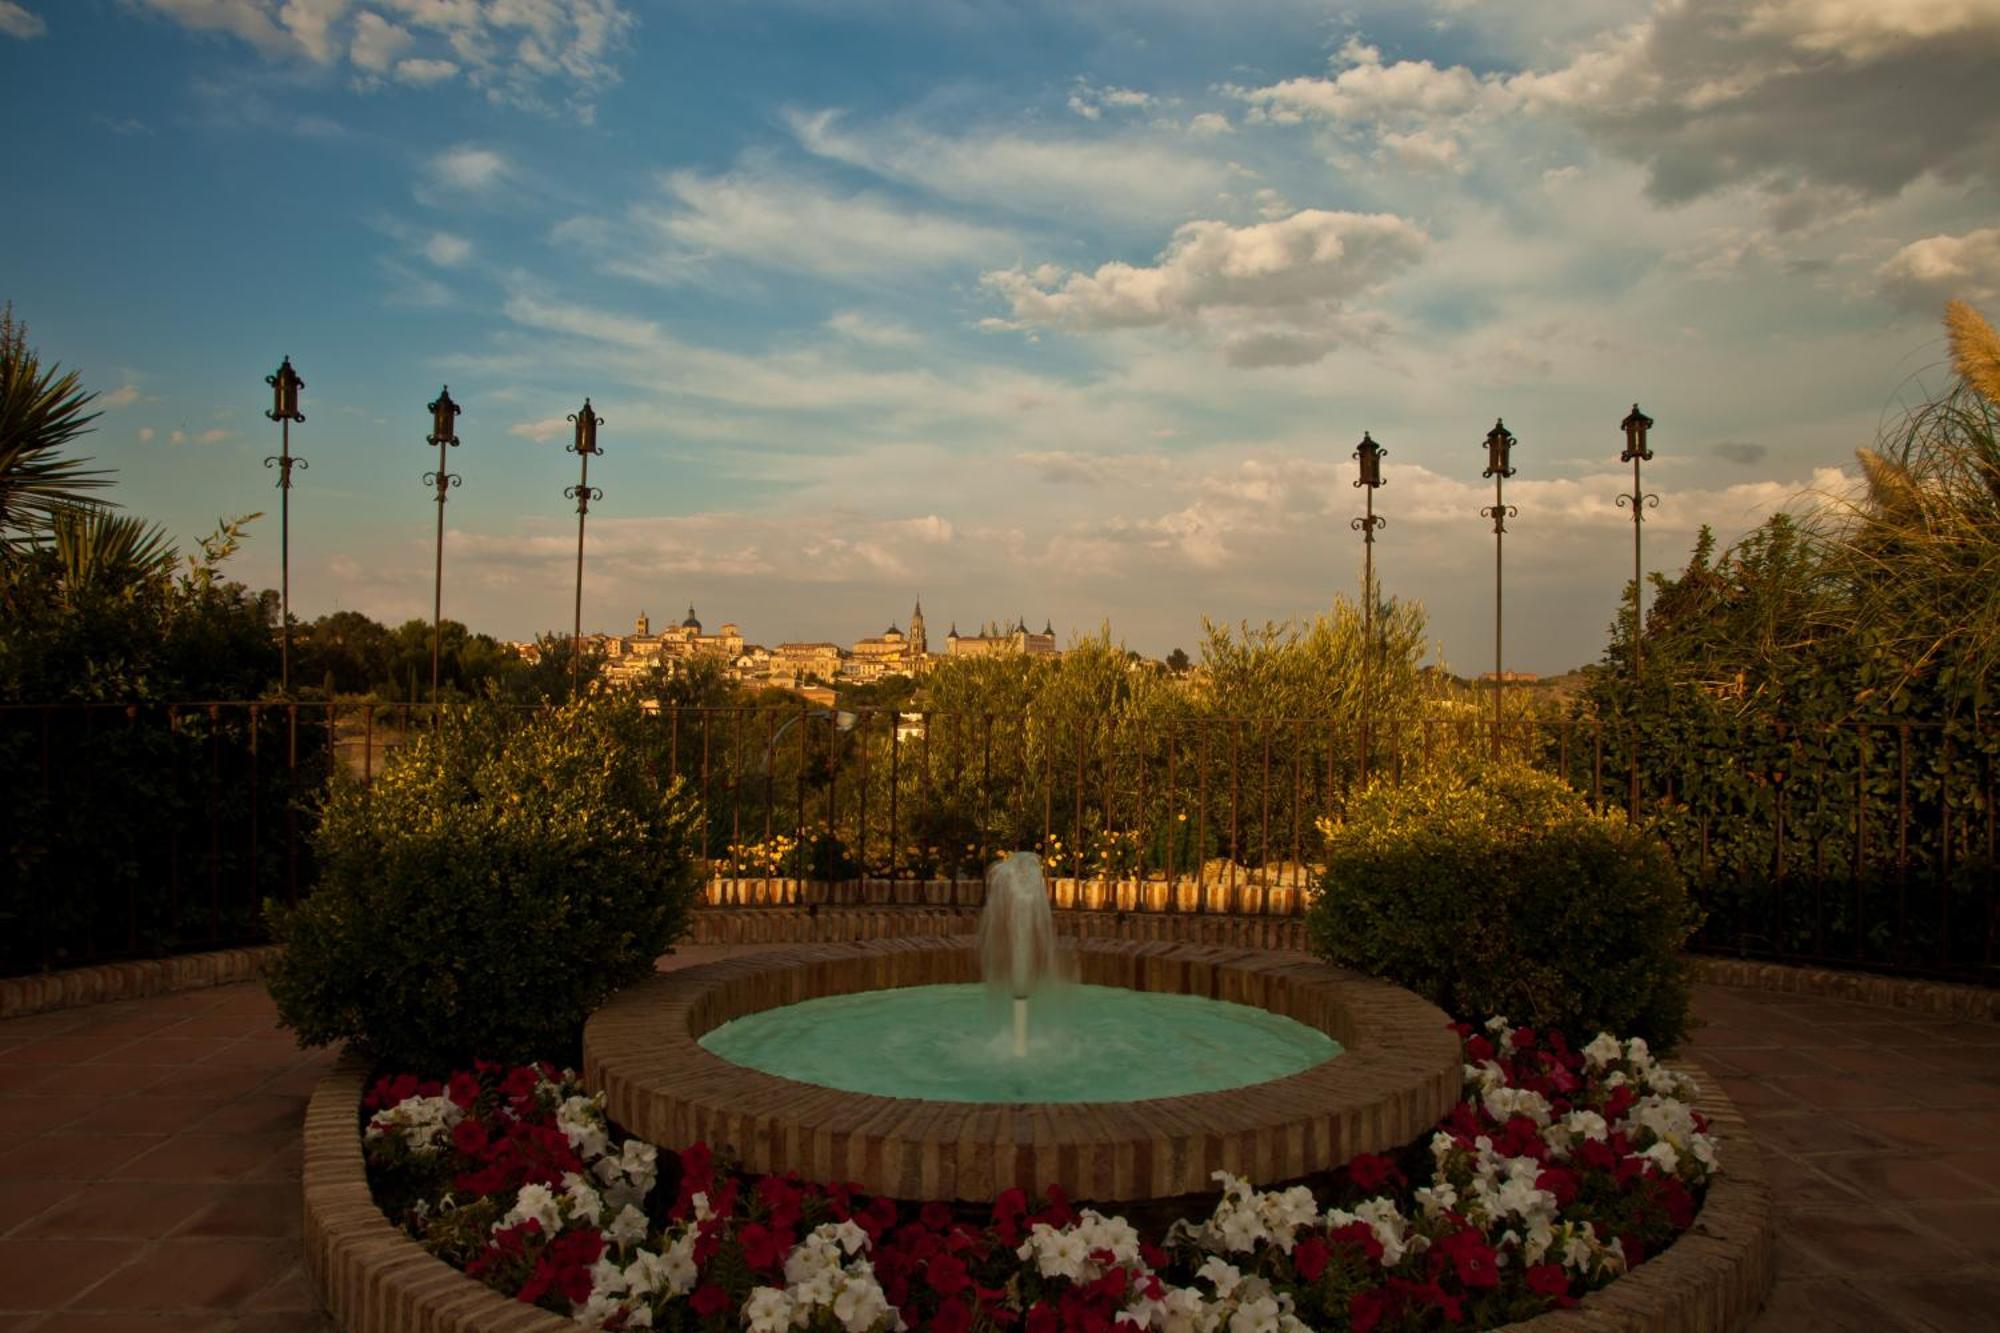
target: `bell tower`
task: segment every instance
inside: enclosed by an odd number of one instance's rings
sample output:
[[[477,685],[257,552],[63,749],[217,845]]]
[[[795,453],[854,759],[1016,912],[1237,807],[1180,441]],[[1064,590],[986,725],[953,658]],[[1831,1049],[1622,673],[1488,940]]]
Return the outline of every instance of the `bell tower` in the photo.
[[[909,651],[913,658],[921,660],[928,652],[925,625],[920,598],[915,604],[911,618],[907,640]]]

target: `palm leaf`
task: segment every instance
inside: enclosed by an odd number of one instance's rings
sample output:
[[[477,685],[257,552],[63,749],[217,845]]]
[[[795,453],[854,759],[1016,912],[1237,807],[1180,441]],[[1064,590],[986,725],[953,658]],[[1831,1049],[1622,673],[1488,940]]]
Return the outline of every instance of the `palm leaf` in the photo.
[[[0,319],[0,541],[10,534],[46,531],[60,508],[92,504],[91,492],[112,484],[109,470],[88,467],[89,458],[62,457],[62,451],[90,429],[99,414],[85,410],[96,396],[81,389],[79,376],[54,365],[44,369],[8,310]]]

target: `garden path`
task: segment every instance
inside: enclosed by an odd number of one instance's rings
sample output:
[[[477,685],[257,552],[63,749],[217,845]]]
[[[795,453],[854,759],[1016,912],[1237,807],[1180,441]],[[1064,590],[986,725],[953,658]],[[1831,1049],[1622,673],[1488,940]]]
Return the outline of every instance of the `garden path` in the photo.
[[[0,1333],[326,1333],[300,1259],[299,1125],[309,1093],[331,1056],[296,1050],[260,986],[252,983],[0,1021]],[[1779,1284],[1754,1333],[1831,1330],[1989,1330],[2000,1298],[2000,1028],[1838,1001],[1702,986],[1695,1005],[1704,1025],[1689,1050],[1721,1079],[1765,1147],[1780,1210]],[[685,967],[759,946],[688,948],[662,964]]]

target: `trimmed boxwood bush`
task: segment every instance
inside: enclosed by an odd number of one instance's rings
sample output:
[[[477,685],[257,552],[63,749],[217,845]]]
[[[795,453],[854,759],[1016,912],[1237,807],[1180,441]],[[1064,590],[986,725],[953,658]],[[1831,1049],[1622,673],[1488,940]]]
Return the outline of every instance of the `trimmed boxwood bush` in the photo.
[[[1314,950],[1332,962],[1395,981],[1460,1017],[1504,1014],[1516,1022],[1559,1029],[1580,1042],[1600,1031],[1644,1037],[1660,1050],[1670,1050],[1687,1026],[1688,976],[1679,952],[1698,920],[1670,857],[1654,838],[1618,814],[1597,815],[1562,781],[1517,763],[1429,771],[1399,784],[1377,782],[1349,800],[1340,816],[1323,822],[1328,858],[1309,915]]]
[[[678,779],[663,783],[633,738],[643,733],[635,707],[586,701],[541,713],[509,715],[498,709],[453,710],[392,759],[370,787],[342,778],[328,793],[315,841],[322,874],[316,892],[295,910],[268,905],[281,954],[268,981],[283,1023],[311,1046],[348,1039],[379,1061],[398,1068],[441,1071],[473,1057],[515,1062],[574,1056],[584,1020],[613,991],[645,975],[681,932],[697,887],[698,805]]]

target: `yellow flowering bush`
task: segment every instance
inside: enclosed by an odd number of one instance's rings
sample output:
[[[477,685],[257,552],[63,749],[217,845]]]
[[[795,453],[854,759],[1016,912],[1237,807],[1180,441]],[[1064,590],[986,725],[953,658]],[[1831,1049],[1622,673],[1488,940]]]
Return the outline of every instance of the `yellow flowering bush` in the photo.
[[[1598,815],[1560,780],[1519,763],[1477,762],[1425,772],[1396,785],[1378,781],[1350,799],[1338,816],[1320,821],[1328,853],[1308,922],[1315,951],[1333,962],[1396,981],[1458,1016],[1504,1013],[1538,1028],[1555,1026],[1580,1042],[1601,1030],[1627,1032],[1669,1050],[1685,1030],[1689,983],[1680,950],[1697,921],[1676,868],[1659,842],[1618,814]]]

